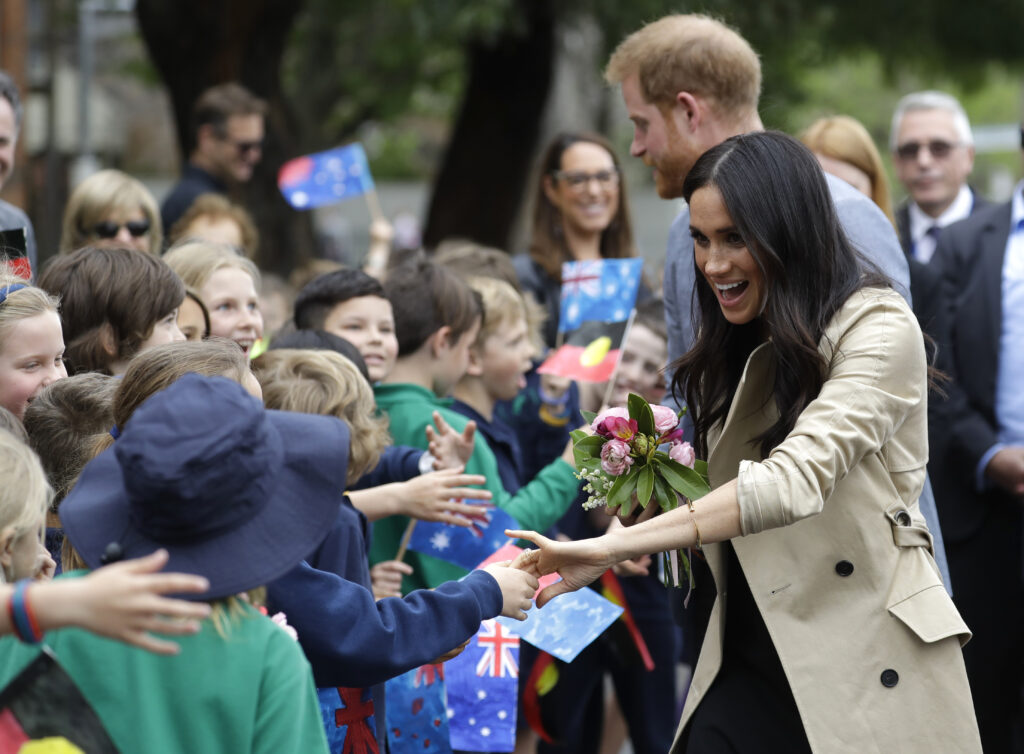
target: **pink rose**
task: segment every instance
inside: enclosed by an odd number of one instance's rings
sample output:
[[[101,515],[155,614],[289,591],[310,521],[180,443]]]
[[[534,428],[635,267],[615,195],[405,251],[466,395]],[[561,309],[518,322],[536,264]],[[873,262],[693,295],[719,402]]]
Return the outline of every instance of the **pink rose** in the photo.
[[[669,455],[671,459],[687,467],[693,468],[695,464],[695,452],[693,446],[688,442],[681,442],[679,443],[674,443],[669,451]]]
[[[675,429],[679,421],[677,413],[672,409],[666,406],[660,405],[651,405],[654,420],[656,435],[662,435]]]
[[[610,409],[597,416],[592,423],[592,427],[596,434],[609,438],[617,438],[623,440],[630,440],[637,430],[637,424],[635,420],[629,419],[628,410],[620,407]]]
[[[635,460],[629,455],[630,447],[626,442],[616,439],[611,439],[602,446],[600,457],[602,469],[607,473],[614,476],[619,476],[626,472]]]

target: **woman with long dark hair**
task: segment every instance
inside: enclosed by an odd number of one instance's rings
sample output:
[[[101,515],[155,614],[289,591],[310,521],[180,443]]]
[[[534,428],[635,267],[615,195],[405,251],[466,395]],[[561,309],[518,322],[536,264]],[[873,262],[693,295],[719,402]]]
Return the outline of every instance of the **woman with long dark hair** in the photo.
[[[541,173],[535,197],[529,254],[515,257],[513,261],[522,287],[532,295],[548,314],[543,333],[548,346],[555,344],[558,323],[561,282],[561,267],[564,262],[631,257],[636,256],[629,216],[628,198],[617,157],[607,140],[596,134],[564,133],[555,137],[544,153],[541,162]]]
[[[944,589],[931,554],[931,536],[916,503],[925,479],[927,369],[921,332],[907,304],[853,248],[839,226],[820,167],[809,151],[789,136],[765,131],[731,138],[701,156],[683,185],[690,210],[701,322],[694,348],[674,364],[674,388],[685,395],[693,414],[699,453],[708,460],[712,493],[651,520],[658,506],[649,504],[632,526],[583,542],[556,543],[533,533],[517,533],[541,546],[534,560],[538,573],[560,572],[565,579],[548,588],[539,603],[591,581],[611,564],[646,553],[701,545],[712,574],[717,596],[672,751],[703,752],[884,752],[981,751],[960,646],[970,634]]]

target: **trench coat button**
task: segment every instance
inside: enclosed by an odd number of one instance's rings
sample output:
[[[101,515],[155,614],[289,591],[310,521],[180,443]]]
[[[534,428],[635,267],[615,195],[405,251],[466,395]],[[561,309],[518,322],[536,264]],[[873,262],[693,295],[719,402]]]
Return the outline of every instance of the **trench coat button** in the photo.
[[[890,669],[886,669],[881,674],[880,678],[882,685],[888,688],[895,687],[899,681],[899,676],[896,670]]]
[[[896,522],[898,525],[906,527],[911,525],[911,517],[907,511],[900,511],[895,518]]]
[[[846,577],[852,574],[854,570],[854,566],[850,561],[842,560],[835,564],[835,570],[838,575],[842,577]]]

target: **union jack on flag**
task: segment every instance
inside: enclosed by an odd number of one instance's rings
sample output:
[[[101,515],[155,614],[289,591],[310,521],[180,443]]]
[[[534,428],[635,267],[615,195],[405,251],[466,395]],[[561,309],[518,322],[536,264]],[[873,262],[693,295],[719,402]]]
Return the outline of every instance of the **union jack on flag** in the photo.
[[[512,648],[518,649],[520,642],[519,637],[511,633],[493,619],[483,621],[481,629],[477,635],[477,642],[484,650],[476,665],[476,676],[482,676],[487,675],[491,677],[518,677],[518,665],[517,660],[512,653]]]
[[[562,333],[577,330],[585,321],[614,322],[626,320],[636,301],[643,265],[642,258],[625,258],[567,262],[562,265],[562,281],[559,324],[558,330]]]

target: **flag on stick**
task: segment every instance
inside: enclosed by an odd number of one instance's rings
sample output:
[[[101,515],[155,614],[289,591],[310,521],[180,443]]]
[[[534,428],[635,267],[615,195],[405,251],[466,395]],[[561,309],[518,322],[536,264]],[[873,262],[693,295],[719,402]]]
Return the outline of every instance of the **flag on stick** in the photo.
[[[374,184],[364,150],[359,142],[349,145],[292,159],[282,166],[278,175],[278,186],[288,203],[296,209],[311,209],[365,194],[374,190]]]

